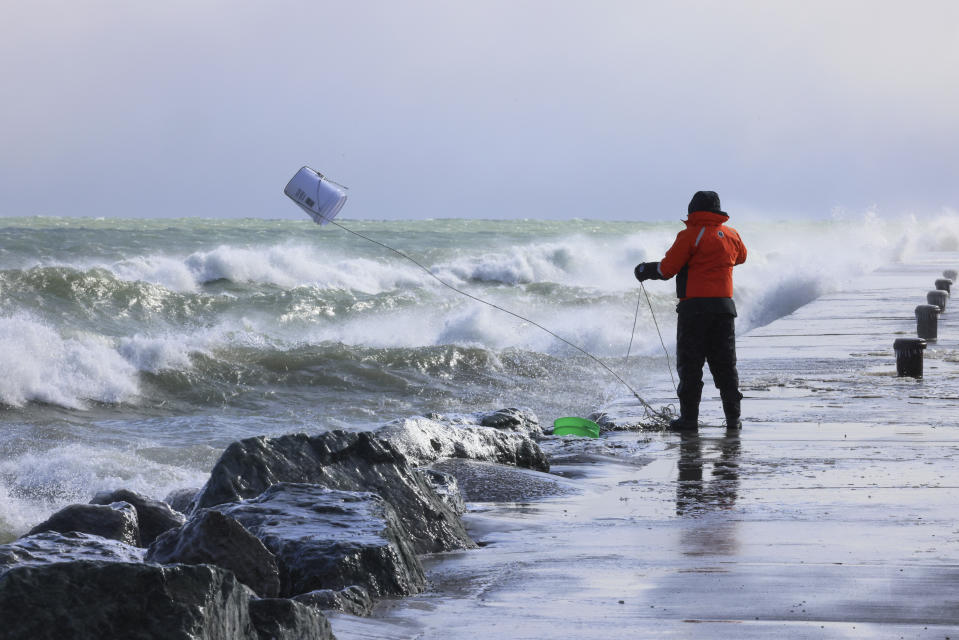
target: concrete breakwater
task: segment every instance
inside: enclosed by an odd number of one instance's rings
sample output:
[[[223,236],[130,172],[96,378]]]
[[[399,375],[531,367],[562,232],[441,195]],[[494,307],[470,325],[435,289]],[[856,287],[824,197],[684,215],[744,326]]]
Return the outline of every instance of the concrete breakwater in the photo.
[[[744,394],[744,430],[729,434],[722,427],[720,400],[706,391],[699,434],[619,432],[641,419],[642,409],[626,399],[605,407],[605,436],[576,447],[549,438],[539,443],[549,456],[551,473],[571,478],[578,490],[533,501],[472,502],[463,518],[480,551],[450,552],[424,558],[431,589],[401,600],[383,600],[369,618],[330,614],[340,640],[508,638],[512,640],[642,638],[762,639],[959,638],[959,590],[955,578],[959,561],[957,462],[959,458],[959,316],[948,310],[939,320],[938,341],[926,347],[924,378],[898,377],[893,342],[916,334],[915,307],[942,270],[959,263],[959,252],[944,252],[872,272],[774,322],[741,335],[738,343]],[[644,389],[654,406],[672,401],[673,391],[667,377],[660,386]]]
[[[323,639],[334,637],[323,611],[337,610],[356,615],[368,614],[376,598],[415,595],[426,586],[421,554],[476,548],[460,517],[466,508],[455,475],[425,466],[449,458],[524,468],[534,476],[550,467],[536,440],[544,435],[534,414],[515,409],[467,415],[418,417],[392,422],[375,431],[355,433],[343,431],[250,438],[231,444],[223,453],[202,489],[169,495],[169,504],[122,489],[96,495],[90,503],[67,506],[14,542],[0,546],[0,613],[4,638],[97,638],[114,637]]]

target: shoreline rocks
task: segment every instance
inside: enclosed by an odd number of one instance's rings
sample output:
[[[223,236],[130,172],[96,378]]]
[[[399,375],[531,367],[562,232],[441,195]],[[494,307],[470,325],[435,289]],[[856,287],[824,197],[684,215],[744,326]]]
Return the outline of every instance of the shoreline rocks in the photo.
[[[573,493],[580,491],[572,483],[558,476],[527,469],[487,462],[450,458],[433,463],[431,469],[454,476],[466,501],[473,502],[526,502],[553,496]]]
[[[116,502],[105,505],[84,505],[78,504],[70,505],[58,511],[45,521],[32,528],[27,536],[48,531],[55,531],[60,533],[81,532],[115,540],[135,546],[140,546],[140,537],[137,513],[133,505],[127,502]]]
[[[235,519],[216,511],[203,511],[179,528],[168,531],[162,535],[151,545],[146,554],[145,561],[163,564],[212,564],[233,572],[237,579],[262,597],[276,597],[280,590],[280,575],[276,559],[272,552],[266,548],[260,540]]]
[[[337,591],[327,589],[314,591],[295,596],[291,599],[326,611],[340,611],[355,616],[366,617],[372,613],[374,602],[372,598],[364,588],[357,585],[353,585]]]
[[[230,444],[211,472],[210,478],[197,497],[197,508],[204,508],[254,497],[281,482],[316,484],[341,491],[367,491],[376,493],[392,506],[403,529],[410,536],[416,553],[428,553],[475,547],[457,513],[440,497],[424,474],[410,465],[408,459],[393,444],[367,432],[356,433],[337,430],[313,436],[294,434],[271,438],[263,437],[249,438]]]
[[[450,424],[427,418],[418,417],[397,420],[381,427],[374,432],[378,437],[389,441],[415,465],[423,466],[444,458],[458,458],[512,465],[544,471],[549,471],[549,463],[545,455],[533,439],[526,433],[473,424]]]
[[[392,509],[380,496],[372,493],[337,491],[310,484],[278,483],[256,498],[239,503],[220,505],[213,508],[234,518],[261,541],[276,556],[281,582],[280,593],[285,596],[297,595],[320,589],[338,590],[354,585],[362,585],[373,597],[413,595],[426,586],[423,570]]]
[[[123,562],[143,562],[146,550],[123,542],[91,534],[73,531],[65,533],[49,531],[25,536],[13,542],[0,546],[0,573],[17,566],[53,564],[67,559],[71,561],[88,560]]]
[[[194,638],[204,640],[252,639],[258,637],[249,617],[249,602],[252,592],[242,586],[229,571],[206,565],[177,565],[165,567],[141,563],[107,562],[83,560],[38,566],[23,566],[10,569],[0,577],[0,618],[4,623],[4,638],[39,640],[119,638]]]
[[[184,515],[173,510],[167,503],[155,500],[126,489],[120,489],[109,492],[98,492],[90,502],[91,505],[108,505],[119,502],[125,502],[133,506],[136,512],[139,531],[140,546],[149,547],[157,537],[166,531],[183,525],[186,519]]]
[[[464,499],[526,500],[564,490],[563,482],[546,476],[550,461],[537,442],[545,437],[537,419],[531,412],[510,408],[490,412],[414,417],[391,422],[372,432],[331,431],[312,436],[304,434],[248,438],[228,445],[202,488],[173,491],[164,503],[125,489],[99,493],[87,504],[64,507],[20,539],[0,547],[0,620],[11,620],[3,638],[54,638],[147,637],[256,640],[325,640],[333,636],[323,610],[369,616],[376,598],[411,595],[425,589],[426,580],[418,554],[475,548],[460,517],[466,510]]]
[[[250,618],[260,640],[335,640],[329,622],[318,609],[293,600],[279,598],[251,599],[249,605]]]
[[[195,499],[200,490],[199,488],[183,488],[172,491],[162,500],[175,511],[185,515],[191,513],[194,509]]]

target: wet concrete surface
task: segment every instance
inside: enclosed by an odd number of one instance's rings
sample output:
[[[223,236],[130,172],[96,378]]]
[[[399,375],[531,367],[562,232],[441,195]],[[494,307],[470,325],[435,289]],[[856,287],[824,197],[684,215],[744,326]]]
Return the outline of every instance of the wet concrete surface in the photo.
[[[825,297],[739,339],[747,418],[741,434],[705,426],[694,436],[621,432],[607,435],[608,451],[646,451],[644,456],[565,456],[551,470],[578,486],[579,492],[520,502],[471,503],[465,520],[482,549],[426,557],[429,590],[415,597],[381,602],[370,619],[334,614],[332,627],[341,640],[368,638],[959,638],[959,363],[948,359],[959,352],[959,305],[941,316],[939,342],[931,347],[924,380],[896,378],[892,340],[916,334],[913,312],[943,268],[959,265],[959,254],[942,254],[919,264],[864,276],[861,291]],[[704,421],[719,424],[718,401],[704,401]],[[631,415],[626,401],[616,408],[625,420]],[[834,335],[815,334],[837,326]]]

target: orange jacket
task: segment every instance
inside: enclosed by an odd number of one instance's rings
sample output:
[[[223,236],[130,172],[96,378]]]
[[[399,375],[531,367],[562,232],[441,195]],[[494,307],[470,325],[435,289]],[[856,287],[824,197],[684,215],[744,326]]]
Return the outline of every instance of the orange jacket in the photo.
[[[684,300],[690,298],[732,298],[733,291],[732,268],[746,261],[746,249],[737,232],[723,224],[728,220],[728,216],[707,211],[698,211],[690,214],[685,222],[686,228],[678,234],[676,239],[659,265],[660,274],[667,280],[677,274],[677,296]]]

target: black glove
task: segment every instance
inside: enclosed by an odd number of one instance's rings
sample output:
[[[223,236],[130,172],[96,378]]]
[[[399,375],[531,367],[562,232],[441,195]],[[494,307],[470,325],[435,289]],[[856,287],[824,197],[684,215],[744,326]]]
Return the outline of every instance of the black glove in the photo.
[[[637,280],[641,282],[648,280],[664,280],[663,276],[659,273],[659,262],[645,262],[637,265],[634,270],[634,274]]]

